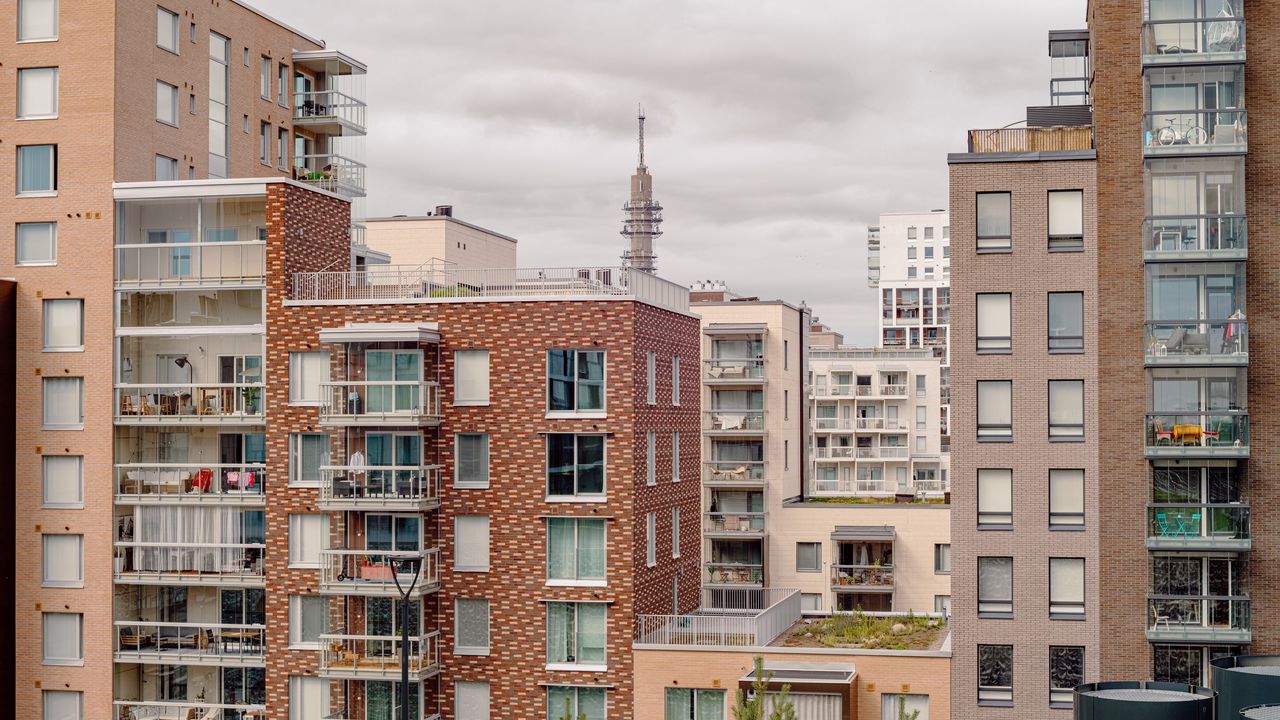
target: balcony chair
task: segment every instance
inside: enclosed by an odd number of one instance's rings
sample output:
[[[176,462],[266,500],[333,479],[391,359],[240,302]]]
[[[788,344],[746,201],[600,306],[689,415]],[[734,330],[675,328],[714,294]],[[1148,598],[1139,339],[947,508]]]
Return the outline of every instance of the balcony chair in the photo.
[[[1166,513],[1156,513],[1155,530],[1160,537],[1172,537],[1176,535],[1176,528],[1168,519]]]
[[[1160,445],[1163,439],[1165,445],[1173,445],[1174,433],[1172,429],[1166,429],[1162,421],[1153,421],[1154,445]]]
[[[1219,444],[1220,439],[1222,418],[1215,418],[1212,422],[1211,429],[1207,427],[1202,431],[1202,443],[1206,446]]]

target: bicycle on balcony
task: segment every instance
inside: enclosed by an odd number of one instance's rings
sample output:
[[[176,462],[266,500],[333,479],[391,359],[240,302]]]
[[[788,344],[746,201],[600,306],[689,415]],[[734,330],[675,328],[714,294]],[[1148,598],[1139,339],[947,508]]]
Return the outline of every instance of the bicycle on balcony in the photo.
[[[1187,145],[1207,145],[1209,139],[1208,132],[1192,120],[1186,121],[1180,118],[1170,117],[1165,121],[1169,124],[1156,132],[1156,142],[1162,146],[1171,146],[1176,144]]]

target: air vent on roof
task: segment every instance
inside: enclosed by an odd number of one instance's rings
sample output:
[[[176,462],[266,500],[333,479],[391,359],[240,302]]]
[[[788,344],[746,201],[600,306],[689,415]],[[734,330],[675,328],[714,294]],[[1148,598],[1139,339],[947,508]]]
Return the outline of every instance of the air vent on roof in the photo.
[[[452,217],[452,213],[453,207],[450,205],[442,205],[436,207],[435,212],[436,216]]]

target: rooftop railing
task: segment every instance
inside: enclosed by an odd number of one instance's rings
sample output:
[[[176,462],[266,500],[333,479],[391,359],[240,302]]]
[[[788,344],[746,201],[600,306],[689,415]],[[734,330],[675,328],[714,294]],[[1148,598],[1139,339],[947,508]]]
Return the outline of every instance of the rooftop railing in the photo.
[[[762,588],[736,591],[726,590],[704,590],[711,600],[724,602],[707,603],[695,613],[680,615],[640,615],[636,617],[635,645],[668,645],[761,647],[769,644],[801,619],[800,590],[785,588]]]
[[[1085,151],[1094,149],[1092,127],[1088,126],[1079,127],[1035,127],[988,129],[971,129],[968,134],[968,153],[1020,153],[1043,152]]]

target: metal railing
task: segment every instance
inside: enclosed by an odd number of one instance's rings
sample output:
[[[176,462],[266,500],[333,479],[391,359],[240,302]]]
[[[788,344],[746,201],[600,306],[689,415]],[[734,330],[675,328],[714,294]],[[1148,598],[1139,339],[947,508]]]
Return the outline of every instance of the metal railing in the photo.
[[[1037,127],[986,129],[973,129],[968,132],[968,153],[997,153],[1012,152],[1019,153],[1093,150],[1093,127],[1083,127]]]
[[[703,360],[705,371],[704,378],[708,380],[756,380],[764,378],[764,359],[714,358]]]
[[[1247,320],[1193,320],[1177,321],[1165,320],[1145,323],[1145,340],[1148,358],[1156,362],[1189,360],[1190,362],[1215,360],[1221,358],[1246,358],[1248,350]]]
[[[765,418],[763,410],[710,410],[704,412],[704,418],[703,427],[704,431],[727,432],[739,431],[744,432],[762,432],[765,428]]]
[[[164,384],[116,384],[115,389],[115,418],[117,422],[158,423],[200,421],[262,421],[264,414],[265,385],[261,383],[168,383]]]
[[[1153,254],[1167,254],[1171,256],[1183,256],[1189,254],[1206,254],[1218,252],[1238,252],[1247,250],[1247,217],[1243,215],[1204,215],[1202,216],[1154,217],[1144,221],[1145,252]]]
[[[319,661],[321,675],[353,677],[369,676],[396,679],[400,678],[403,639],[399,635],[393,636],[323,634],[319,636],[322,646]],[[436,673],[440,668],[439,631],[408,638],[409,652],[409,670],[411,677],[421,678]]]
[[[498,297],[630,297],[664,308],[682,312],[688,312],[688,288],[647,273],[624,267],[600,267],[596,266],[541,268],[460,269],[451,263],[433,261],[417,266],[381,265],[356,272],[314,272],[293,274],[291,300],[299,302],[360,301],[401,301],[428,299],[474,299]]]
[[[252,720],[266,717],[266,705],[226,704],[199,702],[147,701],[135,700],[118,700],[113,702],[113,716],[115,720]]]
[[[758,535],[762,534],[765,530],[767,513],[761,512],[710,512],[704,514],[704,533]]]
[[[830,569],[830,578],[833,589],[840,590],[870,589],[877,590],[893,589],[894,583],[894,567],[890,565],[832,565]]]
[[[439,386],[437,382],[418,380],[402,381],[321,382],[320,422],[360,424],[416,423],[437,420],[441,417]]]
[[[752,606],[764,606],[740,609],[702,608],[697,613],[682,615],[637,615],[635,644],[713,646],[735,646],[760,647],[768,645],[798,622],[801,616],[800,590],[785,588],[766,588],[752,591]]]
[[[436,591],[439,584],[439,548],[430,548],[418,551],[327,549],[320,552],[321,566],[320,586],[322,591],[346,594],[399,595],[396,585],[396,574],[404,588],[412,581],[415,566],[420,565],[420,574],[414,592],[420,594]]]
[[[704,463],[703,481],[709,483],[727,483],[744,482],[754,484],[764,482],[766,474],[766,463],[762,461],[722,461]]]
[[[888,396],[906,396],[908,389],[906,385],[900,384],[883,384],[879,386],[879,395]]]
[[[335,154],[307,154],[294,156],[294,165],[299,181],[329,192],[363,195],[365,191],[366,164]]]
[[[1190,448],[1247,449],[1249,445],[1249,416],[1240,412],[1226,413],[1165,414],[1161,413],[1147,414],[1147,432],[1146,443],[1149,450],[1167,449],[1168,453],[1191,452]]]
[[[117,500],[163,503],[173,502],[214,503],[243,503],[263,500],[266,481],[266,465],[250,463],[233,464],[179,463],[130,463],[115,465],[115,493]]]
[[[440,502],[439,485],[439,465],[396,466],[348,466],[320,466],[321,480],[319,491],[319,501],[322,506],[356,506],[369,508],[410,506],[417,507],[436,505]]]
[[[1202,539],[1229,541],[1238,540],[1247,540],[1251,538],[1249,506],[1237,503],[1153,503],[1147,506],[1149,529],[1149,538],[1175,543],[1179,541],[1190,544]]]
[[[266,545],[261,543],[140,542],[125,540],[114,543],[115,574],[118,581],[133,581],[146,583],[211,584],[248,582],[256,585],[264,579],[264,560]]]
[[[854,459],[857,448],[851,446],[828,446],[826,447],[812,447],[813,458],[819,460]]]
[[[265,243],[256,241],[138,244],[116,245],[116,287],[154,286],[161,287],[228,285],[262,282],[265,274]]]
[[[1142,141],[1147,154],[1172,153],[1183,153],[1187,147],[1205,150],[1215,148],[1234,153],[1243,151],[1247,144],[1247,113],[1244,109],[1226,108],[1222,109],[1192,109],[1168,111],[1154,111],[1144,113]]]
[[[758,585],[762,583],[763,577],[763,564],[722,562],[707,562],[704,568],[707,573],[707,585]]]
[[[1150,595],[1148,599],[1148,632],[1164,639],[1183,639],[1192,640],[1212,637],[1214,633],[1248,633],[1251,629],[1251,604],[1248,596],[1194,596]]]
[[[304,121],[314,119],[332,119],[349,124],[361,130],[367,128],[366,119],[367,103],[337,90],[320,90],[309,92],[294,92],[294,121]]]
[[[1142,53],[1148,62],[1175,62],[1181,57],[1195,55],[1238,55],[1245,52],[1245,22],[1243,18],[1192,18],[1172,20],[1149,20],[1144,22],[1142,32]],[[1192,61],[1203,61],[1204,58],[1187,58]]]
[[[177,664],[197,663],[207,661],[243,660],[261,662],[265,656],[265,625],[209,623],[125,621],[116,621],[115,625],[115,652],[117,660],[134,661],[145,659],[160,659]]]

